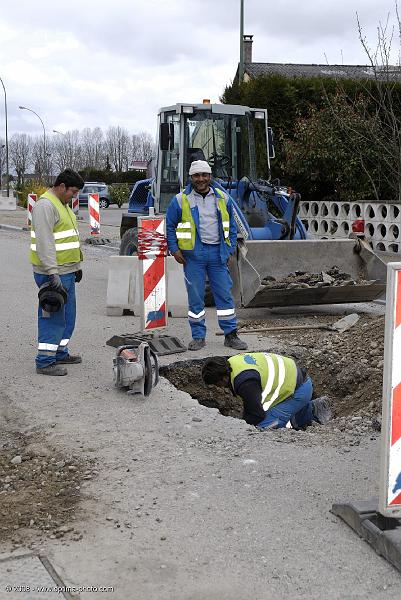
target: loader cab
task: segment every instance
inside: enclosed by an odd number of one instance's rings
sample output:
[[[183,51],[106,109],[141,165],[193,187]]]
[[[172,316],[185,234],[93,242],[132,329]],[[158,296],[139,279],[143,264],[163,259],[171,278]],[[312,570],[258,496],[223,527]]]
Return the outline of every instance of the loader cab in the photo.
[[[155,180],[153,192],[155,200],[155,211],[164,213],[172,197],[184,188],[189,181],[188,172],[192,160],[205,160],[211,165],[213,177],[221,182],[224,187],[230,187],[233,182],[239,182],[244,176],[255,182],[258,178],[268,179],[270,168],[269,146],[272,149],[271,137],[269,145],[269,129],[267,123],[267,111],[263,109],[254,109],[235,105],[213,104],[179,104],[164,108],[159,111],[159,140]]]

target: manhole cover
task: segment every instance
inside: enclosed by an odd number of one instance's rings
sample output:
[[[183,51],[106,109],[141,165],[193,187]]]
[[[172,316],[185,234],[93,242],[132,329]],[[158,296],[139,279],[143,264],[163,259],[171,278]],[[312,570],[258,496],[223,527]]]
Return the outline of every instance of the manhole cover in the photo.
[[[55,598],[64,598],[68,600],[75,600],[79,599],[79,595],[73,591],[69,591],[51,564],[47,557],[30,554],[25,555],[11,556],[6,558],[0,559],[0,591],[5,593],[3,597],[9,600],[19,600],[23,597],[29,598],[29,600],[41,600]]]

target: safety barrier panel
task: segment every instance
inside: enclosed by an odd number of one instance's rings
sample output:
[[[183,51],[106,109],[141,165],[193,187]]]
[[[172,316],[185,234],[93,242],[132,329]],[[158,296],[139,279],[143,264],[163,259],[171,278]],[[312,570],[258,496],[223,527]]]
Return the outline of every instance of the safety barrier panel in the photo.
[[[35,204],[37,200],[37,195],[33,193],[29,194],[28,193],[27,202],[27,225],[29,228],[32,224],[32,211]]]
[[[384,516],[395,517],[401,517],[401,263],[393,263],[387,264],[387,289],[384,360],[383,385],[382,431],[379,510]]]
[[[76,216],[79,216],[79,196],[77,195],[72,198],[71,206],[73,211]]]
[[[138,255],[141,284],[141,330],[145,331],[166,328],[168,313],[166,304],[167,300],[166,277],[166,266],[167,244],[165,236],[165,218],[148,217],[138,217]]]
[[[328,201],[314,202],[302,201],[300,205],[300,211],[299,215],[308,230],[312,235],[323,238],[338,237],[347,237],[352,231],[352,223],[356,220],[363,220],[365,237],[372,243],[373,251],[384,251],[397,254],[401,254],[401,204],[397,203],[377,202],[348,202]]]
[[[88,194],[89,222],[90,220],[90,232],[92,236],[96,236],[100,234],[100,219],[99,198],[99,194],[92,193],[94,194]]]

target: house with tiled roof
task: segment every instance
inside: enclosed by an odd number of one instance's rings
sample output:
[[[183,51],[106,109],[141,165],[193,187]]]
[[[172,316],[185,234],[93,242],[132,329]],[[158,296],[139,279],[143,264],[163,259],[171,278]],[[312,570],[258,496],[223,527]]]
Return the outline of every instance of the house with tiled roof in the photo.
[[[253,62],[252,55],[253,35],[244,35],[243,41],[244,63],[244,81],[247,82],[260,76],[277,75],[290,78],[297,77],[303,77],[307,78],[316,77],[327,77],[339,79],[362,80],[372,80],[376,78],[401,82],[401,67],[388,65],[384,67],[374,67],[370,65],[341,65],[281,63]],[[235,78],[237,81],[239,69],[237,69]]]

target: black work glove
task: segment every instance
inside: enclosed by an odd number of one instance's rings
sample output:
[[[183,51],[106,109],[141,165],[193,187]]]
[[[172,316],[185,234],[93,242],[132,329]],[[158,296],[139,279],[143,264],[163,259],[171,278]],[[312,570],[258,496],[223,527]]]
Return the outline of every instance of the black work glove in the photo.
[[[78,283],[82,280],[83,273],[81,269],[80,269],[75,272],[75,282]]]
[[[49,283],[51,287],[52,288],[58,291],[59,291],[64,288],[63,287],[59,274],[51,274],[49,277]]]

